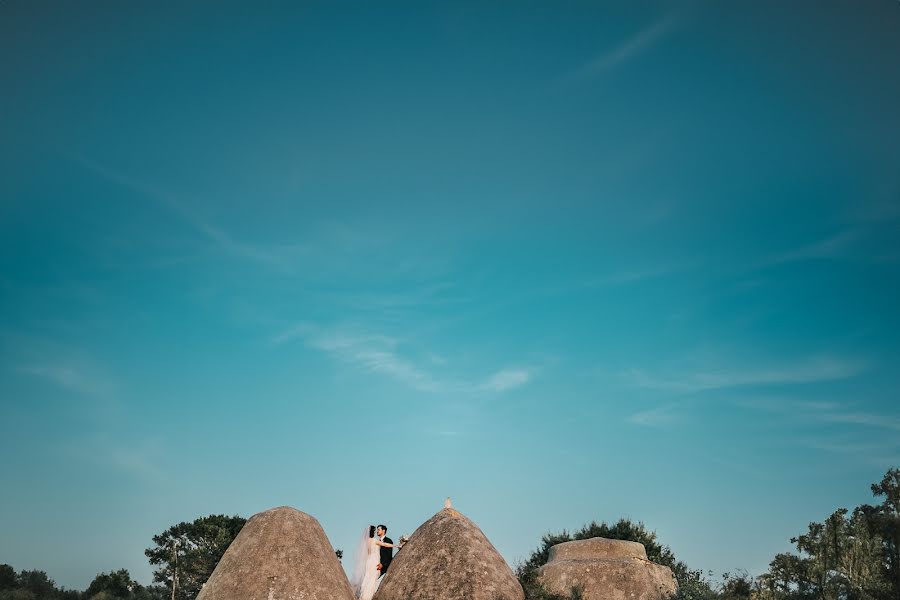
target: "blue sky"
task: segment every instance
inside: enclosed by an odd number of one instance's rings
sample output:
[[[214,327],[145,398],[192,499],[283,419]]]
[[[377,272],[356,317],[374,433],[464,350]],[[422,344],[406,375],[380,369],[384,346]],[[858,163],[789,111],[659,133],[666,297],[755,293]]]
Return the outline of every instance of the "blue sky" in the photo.
[[[194,4],[5,2],[0,8],[0,465],[0,562],[45,570],[64,586],[84,588],[98,571],[127,567],[143,583],[151,579],[143,552],[154,534],[179,521],[213,513],[250,514],[285,503],[317,516],[336,547],[349,548],[365,523],[386,522],[394,534],[409,533],[452,497],[512,563],[530,553],[545,532],[624,516],[643,521],[693,569],[761,571],[809,521],[870,499],[868,486],[900,461],[900,110],[900,3],[871,2],[421,3]]]

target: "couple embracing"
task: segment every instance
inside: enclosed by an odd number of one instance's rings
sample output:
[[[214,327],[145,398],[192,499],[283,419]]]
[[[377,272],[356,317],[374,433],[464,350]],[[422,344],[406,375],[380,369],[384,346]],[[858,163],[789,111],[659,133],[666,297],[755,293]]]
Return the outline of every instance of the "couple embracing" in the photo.
[[[353,575],[350,582],[358,600],[371,600],[380,582],[380,578],[386,574],[393,557],[393,549],[401,547],[387,537],[387,528],[384,524],[376,526],[369,526],[364,532],[361,540],[357,548],[356,559]]]

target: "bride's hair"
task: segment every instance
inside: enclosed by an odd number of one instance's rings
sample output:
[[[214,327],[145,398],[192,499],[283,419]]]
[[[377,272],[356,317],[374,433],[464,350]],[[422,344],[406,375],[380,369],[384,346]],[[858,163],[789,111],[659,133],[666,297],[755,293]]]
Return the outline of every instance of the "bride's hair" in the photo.
[[[374,537],[376,529],[377,528],[373,525],[371,525],[369,526],[369,530],[368,537],[370,538]]]

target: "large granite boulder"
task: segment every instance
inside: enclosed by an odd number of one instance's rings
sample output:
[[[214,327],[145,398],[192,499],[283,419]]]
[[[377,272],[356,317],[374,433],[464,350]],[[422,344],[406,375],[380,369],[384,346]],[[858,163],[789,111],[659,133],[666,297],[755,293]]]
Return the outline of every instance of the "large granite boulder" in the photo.
[[[550,549],[549,560],[539,571],[539,581],[547,591],[568,596],[574,586],[582,589],[584,600],[667,600],[677,593],[677,583],[670,568],[648,561],[644,545],[635,542],[597,538],[560,543]]]
[[[283,506],[259,513],[250,518],[227,550],[196,600],[353,600],[353,594],[346,576],[325,533],[316,518],[290,507]]]
[[[524,600],[523,590],[510,568],[476,524],[453,508],[445,508],[419,527],[392,561],[389,571],[382,579],[374,600]]]

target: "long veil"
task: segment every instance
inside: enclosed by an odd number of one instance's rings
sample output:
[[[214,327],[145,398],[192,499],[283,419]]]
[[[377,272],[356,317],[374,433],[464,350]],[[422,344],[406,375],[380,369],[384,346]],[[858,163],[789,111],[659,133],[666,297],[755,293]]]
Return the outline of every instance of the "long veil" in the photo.
[[[369,536],[370,526],[366,526],[363,531],[355,550],[353,570],[350,579],[350,583],[354,593],[358,597],[361,585],[365,576],[369,542]]]

